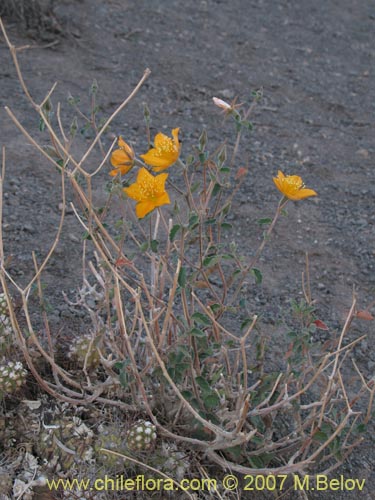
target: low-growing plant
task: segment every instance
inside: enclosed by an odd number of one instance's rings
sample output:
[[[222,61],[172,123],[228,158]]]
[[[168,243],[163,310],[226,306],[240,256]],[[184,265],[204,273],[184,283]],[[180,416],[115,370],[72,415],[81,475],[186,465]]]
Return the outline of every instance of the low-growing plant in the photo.
[[[347,334],[356,312],[355,297],[341,332],[323,344],[313,338],[315,329],[328,329],[316,316],[307,281],[304,285],[304,301],[292,303],[294,324],[283,340],[274,341],[262,333],[257,314],[248,309],[244,285],[257,286],[263,278],[259,265],[259,258],[289,200],[300,200],[317,195],[315,191],[306,187],[299,175],[285,175],[280,170],[273,180],[281,196],[273,217],[258,220],[265,233],[250,259],[242,255],[232,238],[232,225],[228,219],[233,201],[247,173],[245,168],[235,166],[241,135],[251,128],[250,114],[262,94],[254,92],[249,108],[214,98],[214,102],[235,125],[235,143],[231,148],[229,141],[212,148],[205,130],[189,155],[180,142],[180,128],[173,128],[169,135],[159,132],[152,139],[149,110],[144,108],[149,150],[140,155],[122,134],[107,149],[102,138],[114,120],[134,97],[149,74],[147,69],[132,93],[105,121],[97,124],[97,102],[89,114],[79,113],[83,131],[92,130],[93,138],[85,153],[79,159],[71,150],[79,128],[76,118],[68,130],[64,129],[60,105],[51,113],[54,85],[40,104],[36,103],[24,83],[15,48],[2,28],[23,89],[51,141],[45,147],[28,132],[8,107],[7,113],[25,136],[60,174],[62,214],[54,243],[41,263],[33,256],[35,272],[29,283],[22,288],[8,272],[2,244],[0,249],[2,286],[7,298],[11,323],[27,366],[44,391],[74,406],[98,404],[118,407],[134,418],[129,427],[127,453],[130,458],[145,450],[149,456],[162,456],[156,444],[168,442],[199,454],[202,460],[242,474],[295,474],[316,470],[327,473],[339,465],[362,439],[359,433],[370,417],[374,385],[359,374],[355,397],[350,394],[343,368],[359,339],[348,343]],[[76,202],[69,204],[82,227],[84,264],[82,285],[77,300],[70,299],[70,305],[84,309],[92,322],[87,334],[77,338],[63,356],[59,350],[46,309],[41,311],[44,328],[33,325],[30,312],[30,290],[36,284],[43,305],[41,277],[60,239],[67,205],[65,182],[70,182]],[[94,183],[108,190],[107,202],[99,208],[93,196]],[[25,324],[21,323],[10,299],[10,287],[22,306]],[[37,368],[35,351],[50,368],[51,378]],[[370,393],[368,412],[363,414],[357,402]],[[102,162],[94,167],[89,157],[96,149],[102,153]],[[110,161],[112,166],[106,181],[102,174]],[[5,181],[5,151],[1,184]],[[70,97],[70,103],[78,110],[78,103]]]

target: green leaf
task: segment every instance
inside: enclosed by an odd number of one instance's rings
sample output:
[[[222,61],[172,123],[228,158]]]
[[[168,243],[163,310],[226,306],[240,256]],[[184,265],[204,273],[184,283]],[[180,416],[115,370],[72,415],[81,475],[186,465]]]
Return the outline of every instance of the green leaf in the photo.
[[[204,128],[199,138],[199,150],[203,153],[205,149],[207,142],[207,132]],[[198,156],[201,158],[201,155]]]
[[[91,85],[89,94],[91,95],[95,95],[97,93],[98,89],[98,84],[96,79],[94,79]]]
[[[197,181],[193,183],[190,188],[190,192],[192,193],[196,192],[199,187],[200,187],[201,183],[201,181]]]
[[[147,250],[149,246],[148,242],[147,241],[143,243],[140,246],[140,250],[143,252],[147,251]]]
[[[272,219],[270,218],[262,218],[257,220],[257,223],[262,226],[263,225],[268,225],[272,223]]]
[[[254,468],[263,468],[265,465],[263,461],[260,457],[261,456],[253,456],[248,458],[249,464]]]
[[[199,329],[195,327],[190,330],[190,334],[195,337],[202,338],[206,337],[207,335],[204,331]]]
[[[210,306],[211,309],[214,313],[221,309],[222,306],[220,304],[216,303],[212,304]]]
[[[44,131],[46,127],[45,122],[43,118],[40,118],[39,125],[39,129],[42,133]]]
[[[240,328],[242,330],[243,330],[250,326],[250,325],[253,321],[253,319],[249,318],[247,318],[241,323]]]
[[[212,255],[214,256],[207,256],[203,261],[203,266],[206,267],[214,266],[220,259],[220,256],[216,255]]]
[[[199,217],[198,215],[193,213],[190,217],[189,220],[189,229],[193,229],[198,225],[199,221]]]
[[[232,260],[234,259],[234,255],[232,254],[222,254],[221,257],[223,260]]]
[[[220,399],[218,395],[216,393],[212,392],[209,394],[204,396],[203,399],[205,406],[210,409],[215,408],[220,404]]]
[[[211,387],[210,385],[204,377],[200,376],[199,376],[195,378],[195,380],[196,382],[202,390],[211,393],[212,391]]]
[[[187,280],[186,273],[186,268],[182,266],[179,272],[178,279],[178,284],[183,288],[185,288]]]
[[[221,185],[219,183],[215,183],[215,184],[212,191],[212,196],[214,197],[219,193],[221,189]]]
[[[170,242],[173,242],[178,232],[181,228],[181,225],[177,224],[171,228],[169,235],[169,238]]]
[[[193,164],[194,160],[194,156],[191,154],[187,156],[186,161],[186,165],[188,166]]]
[[[242,454],[242,449],[240,445],[238,445],[236,446],[227,448],[223,451],[230,453],[233,456],[238,459]]]
[[[225,173],[230,173],[230,168],[228,167],[222,167],[221,169],[220,167],[220,172]]]
[[[192,315],[192,319],[198,324],[200,324],[206,326],[210,325],[211,323],[211,322],[210,318],[206,315],[202,313],[197,312]]]
[[[232,228],[232,224],[226,222],[222,222],[224,223],[221,223],[221,228],[227,230],[227,229],[231,229]]]
[[[251,271],[251,273],[255,276],[256,282],[256,284],[261,284],[263,279],[262,274],[260,270],[256,268],[252,268]]]
[[[78,129],[78,124],[77,117],[75,116],[70,126],[70,133],[71,137],[73,137],[75,136]]]
[[[92,238],[89,232],[90,231],[85,231],[82,237],[82,238],[87,240],[91,240]]]
[[[364,423],[360,423],[355,429],[356,432],[358,433],[362,433],[366,432],[367,428],[367,427]]]
[[[181,390],[181,394],[186,400],[190,401],[193,397],[193,393],[191,391],[187,390],[183,390],[182,392]]]
[[[206,152],[202,152],[204,153],[200,153],[199,156],[198,156],[201,163],[202,164],[204,164],[208,157],[208,153]]]
[[[225,215],[227,215],[230,209],[231,205],[229,202],[222,210],[222,214]]]
[[[324,442],[328,440],[328,435],[324,432],[320,431],[316,431],[318,432],[315,432],[313,438],[315,441]]]
[[[206,225],[212,225],[216,223],[216,218],[209,218],[211,219],[207,219],[205,222]]]
[[[253,130],[253,125],[250,121],[246,120],[244,120],[241,122],[242,126],[243,126],[249,129],[250,131]]]
[[[152,240],[151,240],[150,244],[151,250],[155,253],[157,253],[159,244],[159,241],[154,239]]]

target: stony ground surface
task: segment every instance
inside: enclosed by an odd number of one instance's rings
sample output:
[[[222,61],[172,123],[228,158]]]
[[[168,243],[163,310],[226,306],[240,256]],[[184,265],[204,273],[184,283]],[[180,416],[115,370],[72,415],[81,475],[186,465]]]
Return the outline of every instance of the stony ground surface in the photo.
[[[237,165],[248,167],[249,173],[233,205],[233,220],[238,228],[236,238],[248,256],[261,236],[256,219],[272,215],[279,198],[271,179],[279,170],[301,175],[308,186],[316,190],[320,196],[310,200],[290,204],[287,217],[281,219],[261,261],[264,280],[262,287],[253,292],[252,298],[265,317],[277,316],[288,298],[299,298],[306,251],[310,257],[312,289],[320,316],[332,330],[338,329],[351,303],[353,289],[357,290],[360,307],[364,308],[373,301],[375,292],[374,131],[375,96],[373,39],[375,12],[371,3],[360,0],[294,1],[250,0],[146,1],[56,1],[55,13],[60,33],[45,32],[36,40],[30,38],[20,24],[6,19],[10,38],[15,45],[31,44],[33,49],[19,53],[24,79],[36,100],[41,100],[53,83],[59,81],[54,100],[63,102],[67,121],[71,115],[66,102],[68,93],[81,97],[83,106],[88,104],[88,90],[94,78],[99,83],[102,112],[107,115],[126,97],[148,67],[153,72],[137,97],[115,122],[104,140],[109,147],[113,135],[122,134],[140,150],[144,150],[146,142],[142,117],[143,102],[147,103],[152,115],[152,132],[181,127],[184,155],[197,140],[204,126],[213,148],[232,131],[212,102],[212,96],[249,103],[252,91],[262,89],[264,97],[253,113],[254,132],[244,136]],[[18,83],[9,54],[1,38],[0,97],[1,143],[7,147],[7,174],[4,192],[4,243],[12,276],[25,285],[32,269],[31,250],[43,256],[53,241],[60,210],[55,188],[58,178],[17,130],[2,107],[8,105],[27,129],[39,137],[37,117],[29,107]],[[66,320],[76,321],[61,298],[61,290],[70,291],[80,284],[79,264],[81,245],[73,215],[69,214],[61,242],[44,278],[53,306],[52,321],[61,328]],[[364,492],[309,493],[307,498],[370,499],[375,485],[373,439],[371,429],[363,445],[337,473],[367,479]],[[356,360],[367,377],[372,377],[375,365],[373,323],[356,321],[350,339],[365,332],[368,336],[355,351]],[[97,184],[94,194],[100,200],[104,196],[103,187]]]

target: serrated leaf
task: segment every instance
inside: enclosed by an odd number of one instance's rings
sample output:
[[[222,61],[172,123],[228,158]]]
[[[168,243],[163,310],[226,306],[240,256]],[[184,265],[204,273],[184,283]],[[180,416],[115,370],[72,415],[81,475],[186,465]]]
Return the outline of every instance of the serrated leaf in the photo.
[[[199,338],[203,338],[207,336],[207,335],[204,331],[199,329],[195,327],[190,330],[190,334],[195,337]]]
[[[219,397],[216,393],[212,392],[211,393],[204,396],[203,399],[206,408],[212,409],[217,407],[220,403],[220,399]]]
[[[202,313],[198,312],[197,312],[192,315],[192,319],[198,324],[203,324],[201,325],[207,326],[211,324],[211,322],[210,318],[206,315]]]

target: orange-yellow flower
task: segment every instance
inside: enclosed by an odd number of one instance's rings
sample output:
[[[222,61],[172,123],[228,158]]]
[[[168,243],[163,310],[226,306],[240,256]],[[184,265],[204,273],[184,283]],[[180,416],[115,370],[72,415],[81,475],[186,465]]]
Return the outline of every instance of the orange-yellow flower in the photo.
[[[136,182],[132,184],[128,187],[123,189],[126,194],[131,198],[137,201],[136,208],[136,214],[138,218],[142,218],[157,207],[167,204],[170,204],[169,196],[165,189],[165,184],[168,174],[162,174],[154,176],[148,172],[146,168],[141,168],[138,173]]]
[[[112,176],[116,176],[118,174],[124,175],[133,167],[134,163],[135,154],[133,149],[120,136],[118,142],[119,149],[114,150],[112,154],[110,159],[111,163],[115,168],[108,173]]]
[[[273,178],[273,180],[276,186],[283,195],[288,198],[295,201],[303,199],[309,197],[318,195],[314,190],[305,188],[305,186],[300,176],[294,175],[289,175],[285,176],[281,171],[278,171],[278,176]]]
[[[155,172],[159,172],[169,167],[178,160],[180,152],[180,146],[178,138],[179,128],[172,129],[172,138],[169,137],[161,133],[156,134],[154,141],[154,148],[151,148],[145,155],[140,155],[147,165],[152,166]]]

